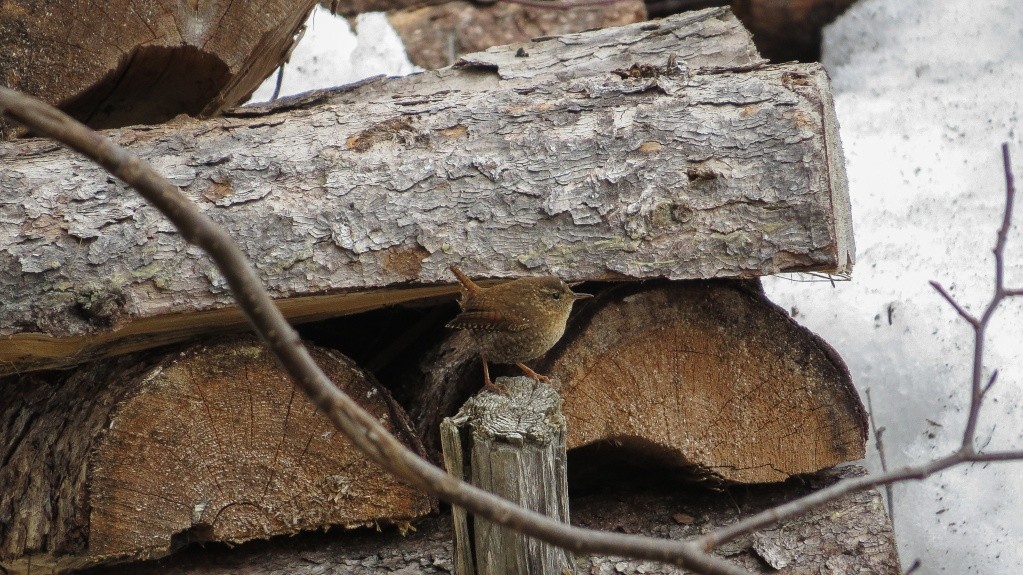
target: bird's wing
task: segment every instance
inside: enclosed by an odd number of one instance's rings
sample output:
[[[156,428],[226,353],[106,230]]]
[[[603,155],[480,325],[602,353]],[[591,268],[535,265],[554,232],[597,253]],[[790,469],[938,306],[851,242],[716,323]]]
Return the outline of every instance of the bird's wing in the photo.
[[[446,327],[456,329],[467,329],[481,331],[520,331],[526,327],[522,322],[507,314],[498,311],[468,310],[462,312],[446,324]]]

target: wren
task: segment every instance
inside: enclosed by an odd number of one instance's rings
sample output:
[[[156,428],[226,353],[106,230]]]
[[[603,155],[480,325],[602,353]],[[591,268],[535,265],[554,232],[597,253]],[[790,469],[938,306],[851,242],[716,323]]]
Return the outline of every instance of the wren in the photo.
[[[474,337],[474,342],[479,351],[483,365],[485,389],[502,393],[506,392],[490,380],[488,361],[505,364],[515,363],[528,376],[538,381],[549,381],[548,377],[538,374],[522,363],[543,355],[563,336],[573,304],[576,300],[593,297],[589,294],[574,293],[564,281],[553,276],[522,278],[486,288],[480,287],[453,264],[449,268],[463,286],[462,296],[458,303],[463,311],[447,324],[448,328],[468,330]]]

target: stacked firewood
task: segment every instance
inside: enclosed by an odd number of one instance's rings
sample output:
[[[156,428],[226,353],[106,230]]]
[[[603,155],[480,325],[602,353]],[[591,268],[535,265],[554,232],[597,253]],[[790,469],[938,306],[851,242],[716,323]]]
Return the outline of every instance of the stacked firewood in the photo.
[[[563,402],[568,446],[580,469],[625,458],[639,467],[685,471],[672,481],[727,486],[780,483],[863,458],[867,421],[848,372],[835,351],[766,299],[755,277],[782,272],[849,273],[854,252],[842,155],[826,74],[817,64],[771,65],[759,57],[748,33],[726,8],[716,8],[605,30],[516,43],[461,57],[452,68],[312,93],[261,106],[229,109],[217,118],[118,128],[104,133],[159,169],[236,238],[287,315],[313,345],[314,357],[336,383],[411,447],[439,463],[438,426],[483,384],[472,338],[445,330],[458,289],[447,265],[455,263],[482,283],[551,273],[597,294],[572,316],[565,338],[532,367],[553,377]],[[221,276],[201,252],[187,245],[158,213],[100,168],[49,142],[27,138],[0,143],[0,259],[0,569],[9,573],[54,572],[106,563],[162,557],[195,542],[236,543],[335,527],[398,525],[403,531],[438,510],[438,502],[378,471],[316,413],[245,327]],[[202,106],[192,103],[177,112],[222,110],[250,67],[197,54],[188,67],[199,85],[218,73],[232,77]],[[131,114],[102,106],[100,126],[170,117],[136,89]],[[91,87],[55,98],[74,110],[101,96]],[[240,47],[221,40],[215,45],[283,57],[282,43]],[[124,77],[137,78],[160,50],[151,46],[149,56],[120,68]],[[869,561],[896,563],[886,531]],[[146,22],[163,27],[190,15],[156,14]],[[287,22],[298,22],[309,6],[297,6]]]

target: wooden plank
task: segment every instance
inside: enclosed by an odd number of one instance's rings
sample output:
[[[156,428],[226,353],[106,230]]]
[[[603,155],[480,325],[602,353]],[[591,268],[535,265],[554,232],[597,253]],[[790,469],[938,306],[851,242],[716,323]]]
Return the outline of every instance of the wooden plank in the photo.
[[[449,472],[479,487],[529,509],[569,523],[565,418],[560,413],[561,400],[551,386],[525,377],[499,378],[495,383],[505,388],[508,394],[482,393],[470,399],[454,417],[445,419],[441,425],[445,443],[444,461],[450,465]],[[566,570],[572,571],[572,553],[456,510],[453,514],[455,541],[454,555],[457,575],[560,575]]]

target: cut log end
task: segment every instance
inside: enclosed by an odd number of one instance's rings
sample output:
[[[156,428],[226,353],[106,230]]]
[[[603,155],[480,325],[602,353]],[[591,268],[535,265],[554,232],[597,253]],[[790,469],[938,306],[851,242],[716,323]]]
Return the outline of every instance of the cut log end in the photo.
[[[845,365],[823,341],[799,326],[759,293],[724,283],[666,284],[642,290],[632,286],[611,290],[576,318],[566,338],[549,354],[541,367],[563,382],[561,391],[569,424],[569,449],[601,442],[617,443],[662,461],[699,468],[724,480],[751,483],[782,481],[793,475],[813,472],[864,456],[866,424],[864,412]]]
[[[380,522],[406,521],[430,512],[433,503],[428,497],[399,482],[372,465],[297,392],[265,349],[249,337],[239,341],[193,346],[175,356],[155,361],[136,358],[143,370],[124,357],[110,364],[87,366],[49,388],[50,398],[29,402],[8,398],[0,414],[7,422],[35,418],[25,425],[26,439],[13,447],[14,466],[47,457],[40,449],[63,442],[79,445],[79,449],[62,448],[62,467],[41,475],[34,492],[19,483],[19,473],[0,473],[0,503],[14,511],[12,517],[41,519],[43,525],[20,521],[0,531],[0,567],[17,574],[44,563],[63,569],[116,560],[159,557],[191,542],[238,542],[335,526],[355,527]],[[339,354],[314,349],[313,356],[330,378],[414,449],[418,444],[403,413],[370,377]],[[79,425],[70,437],[58,437],[51,421],[68,413]],[[52,517],[43,510],[52,502],[60,511]],[[94,387],[100,396],[77,395]]]
[[[627,453],[663,464],[688,468],[698,477],[740,483],[775,482],[864,457],[867,418],[843,362],[825,342],[800,326],[749,284],[736,282],[622,284],[587,302],[570,322],[564,339],[534,367],[558,380],[568,426],[568,447],[588,453]],[[428,408],[411,413],[428,446],[437,443],[428,431],[446,413],[452,413],[473,387],[478,368],[465,337],[450,337],[423,365],[426,380],[417,393]]]

